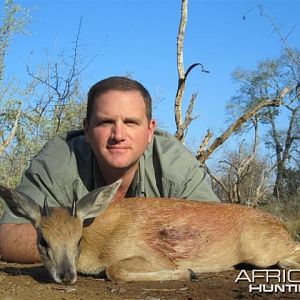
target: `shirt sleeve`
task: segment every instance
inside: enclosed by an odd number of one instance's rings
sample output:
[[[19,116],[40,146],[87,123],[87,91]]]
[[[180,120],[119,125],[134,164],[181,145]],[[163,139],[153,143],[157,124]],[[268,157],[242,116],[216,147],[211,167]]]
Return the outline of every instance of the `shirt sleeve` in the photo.
[[[21,191],[36,201],[36,200],[45,198],[45,196],[40,188],[39,189],[40,185],[38,178],[37,180],[35,180],[33,175],[31,172],[30,167],[24,174],[22,178],[22,180],[19,186],[18,186],[16,190]],[[4,201],[3,200],[4,206],[4,212],[0,219],[0,224],[8,223],[21,224],[30,222],[27,219],[20,217],[14,215],[9,208],[5,205]],[[34,160],[32,163],[35,164]]]
[[[57,202],[54,195],[55,193],[51,192],[55,189],[55,185],[51,179],[51,174],[49,174],[49,171],[45,165],[41,160],[41,155],[39,155],[33,159],[29,167],[23,175],[20,185],[16,189],[17,191],[21,191],[32,199],[40,205],[42,206],[46,197],[49,206],[57,206]],[[23,218],[15,216],[5,204],[4,206],[4,212],[0,220],[0,224],[7,223],[16,223],[14,224],[28,223],[29,221]]]
[[[20,191],[28,196],[41,206],[43,206],[44,200],[47,199],[48,205],[53,207],[66,205],[71,202],[70,198],[73,197],[72,192],[72,184],[74,181],[74,177],[72,173],[70,159],[70,151],[65,141],[64,141],[59,137],[57,137],[47,143],[43,149],[33,158],[28,168],[23,175],[20,184],[16,189],[16,191]],[[17,224],[30,222],[23,218],[15,216],[4,203],[4,212],[0,219],[0,224],[7,223],[13,223]]]
[[[152,147],[150,147],[148,161],[152,159],[153,171],[155,180],[158,182],[160,177],[162,178],[161,189],[160,187],[162,197],[177,198],[204,201],[220,201],[212,189],[210,179],[205,169],[190,151],[179,142],[174,136],[162,131],[157,131],[153,143]],[[150,164],[148,163],[148,169]]]
[[[210,179],[205,169],[200,165],[196,165],[189,169],[184,179],[181,184],[179,184],[176,197],[186,199],[196,200],[203,201],[220,201],[213,191],[212,188]]]

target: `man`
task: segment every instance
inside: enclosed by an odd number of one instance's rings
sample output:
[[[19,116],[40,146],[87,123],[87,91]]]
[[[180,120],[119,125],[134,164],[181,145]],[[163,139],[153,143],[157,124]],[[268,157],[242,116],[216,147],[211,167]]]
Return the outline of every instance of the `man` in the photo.
[[[45,145],[38,155],[34,157],[25,173],[17,190],[26,194],[42,206],[45,198],[51,206],[70,205],[74,197],[80,198],[92,190],[111,183],[122,177],[122,182],[114,201],[126,197],[170,197],[200,200],[219,201],[211,189],[205,172],[193,155],[172,136],[156,128],[156,122],[152,118],[150,93],[140,83],[125,77],[110,77],[95,84],[88,93],[87,114],[84,123],[84,131],[77,131],[59,135]],[[0,221],[0,254],[4,260],[24,263],[39,262],[39,256],[36,244],[36,232],[32,225],[24,219],[16,217],[6,208],[5,212]]]

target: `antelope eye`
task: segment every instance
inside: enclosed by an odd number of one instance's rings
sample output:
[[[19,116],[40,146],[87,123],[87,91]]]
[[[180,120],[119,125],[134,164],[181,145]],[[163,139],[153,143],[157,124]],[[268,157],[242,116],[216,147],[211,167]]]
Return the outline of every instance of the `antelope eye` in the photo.
[[[42,237],[40,237],[39,241],[39,245],[44,248],[49,248],[49,246],[46,240]]]

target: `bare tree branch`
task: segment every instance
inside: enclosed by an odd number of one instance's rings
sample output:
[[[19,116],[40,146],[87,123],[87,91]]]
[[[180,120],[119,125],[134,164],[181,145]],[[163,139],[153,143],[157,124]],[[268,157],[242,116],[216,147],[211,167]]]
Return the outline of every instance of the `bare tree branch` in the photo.
[[[185,85],[185,75],[183,57],[183,46],[185,31],[187,20],[187,8],[188,0],[182,0],[181,12],[181,16],[178,34],[177,39],[177,57],[178,79],[178,85],[175,102],[175,120],[177,128],[177,131],[175,135],[180,141],[184,134],[181,126],[183,122],[182,117],[182,113],[181,109],[182,101]]]
[[[289,46],[287,41],[288,37],[291,33],[293,29],[285,36],[282,33],[280,29],[277,25],[272,17],[267,13],[262,4],[258,4],[257,6],[262,16],[263,15],[268,20],[276,33],[279,36],[280,40],[292,61],[297,65],[300,67],[300,63],[299,61],[292,50]]]
[[[284,96],[290,91],[290,89],[286,87],[281,91],[279,96],[278,99],[274,100],[264,100],[258,103],[258,104],[251,108],[243,115],[234,122],[222,135],[215,139],[215,140],[212,144],[206,151],[201,153],[197,158],[198,159],[200,163],[204,163],[216,149],[222,145],[231,135],[235,132],[247,121],[257,113],[257,112],[266,107],[278,106],[282,105]]]
[[[208,146],[208,144],[213,135],[211,131],[209,130],[207,130],[207,132],[200,146],[198,152],[197,150],[196,159],[199,160],[200,160],[200,159],[204,154]]]
[[[196,67],[199,66],[202,68],[202,72],[208,73],[208,71],[204,69],[203,65],[200,63],[195,63],[189,66],[186,72],[184,68],[183,53],[183,49],[185,32],[187,20],[187,11],[188,0],[182,0],[181,12],[181,16],[177,38],[177,58],[178,80],[178,85],[175,100],[174,110],[175,116],[175,121],[177,129],[175,135],[177,139],[183,143],[185,134],[187,129],[191,122],[194,118],[191,117],[195,102],[196,98],[196,94],[193,94],[190,100],[187,111],[185,117],[185,121],[183,121],[182,112],[182,104],[185,87],[186,81],[190,72]]]
[[[15,121],[13,127],[10,132],[8,137],[5,140],[3,136],[2,137],[3,142],[0,146],[0,155],[2,155],[2,154],[5,150],[11,143],[14,138],[18,127],[19,121],[21,114],[22,110],[21,107],[22,103],[20,102],[19,101],[17,112],[15,119]]]
[[[209,174],[222,190],[228,202],[244,204],[251,206],[255,206],[265,197],[268,190],[267,185],[266,170],[264,164],[258,161],[256,152],[258,144],[258,124],[257,120],[254,120],[255,128],[254,135],[255,133],[254,144],[250,153],[247,153],[244,148],[244,141],[240,144],[238,153],[234,153],[228,156],[228,159],[219,161],[219,164],[225,164],[225,172],[222,173],[220,178],[211,172]]]
[[[220,178],[219,178],[211,172],[209,168],[206,167],[207,172],[210,177],[221,187],[225,194],[227,194],[227,198],[230,199],[231,199],[231,194],[230,196],[229,190]]]

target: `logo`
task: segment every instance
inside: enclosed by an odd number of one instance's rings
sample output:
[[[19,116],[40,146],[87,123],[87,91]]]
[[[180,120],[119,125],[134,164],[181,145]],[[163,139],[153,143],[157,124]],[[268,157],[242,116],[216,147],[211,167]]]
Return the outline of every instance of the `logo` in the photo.
[[[287,270],[283,269],[262,269],[258,270],[254,270],[248,271],[242,269],[235,280],[236,283],[246,281],[249,283],[249,292],[270,293],[300,293],[300,269]]]

